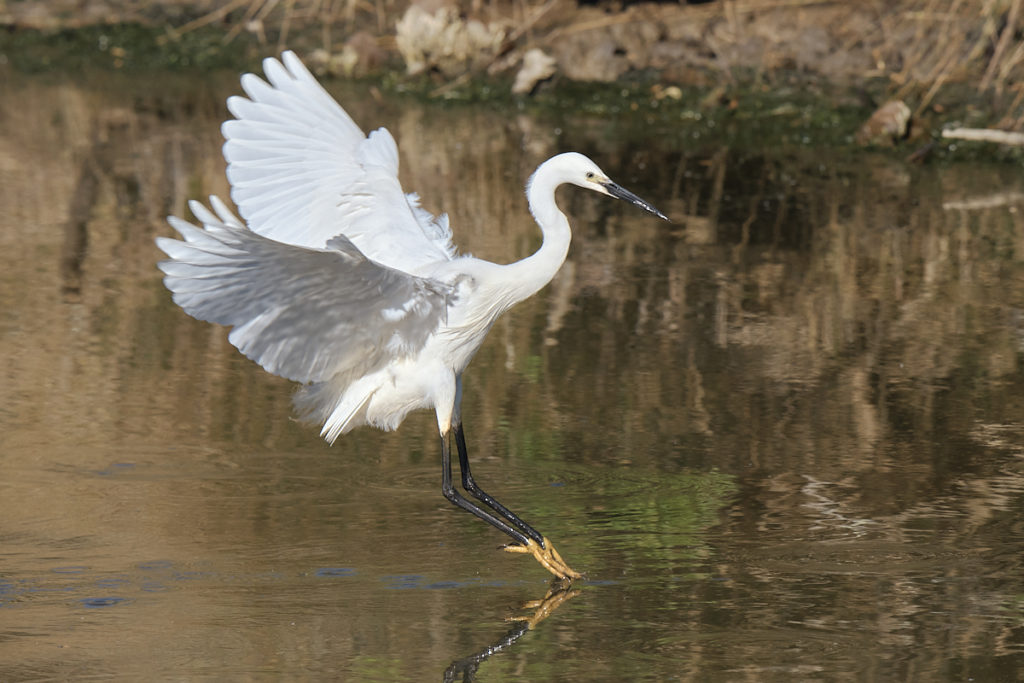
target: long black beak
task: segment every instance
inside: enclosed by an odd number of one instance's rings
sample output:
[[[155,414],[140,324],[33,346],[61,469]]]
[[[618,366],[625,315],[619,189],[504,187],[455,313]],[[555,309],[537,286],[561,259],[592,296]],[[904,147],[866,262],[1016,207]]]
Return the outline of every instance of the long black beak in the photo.
[[[667,216],[648,202],[610,180],[601,184],[605,189],[613,197],[625,200],[667,221],[672,222]]]

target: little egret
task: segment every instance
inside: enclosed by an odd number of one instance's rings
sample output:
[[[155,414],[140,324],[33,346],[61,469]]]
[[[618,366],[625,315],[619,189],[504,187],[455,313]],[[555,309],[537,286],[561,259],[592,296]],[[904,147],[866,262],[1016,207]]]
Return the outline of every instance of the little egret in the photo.
[[[555,203],[555,189],[565,182],[625,200],[667,220],[655,207],[611,181],[593,161],[578,153],[559,154],[541,164],[526,185],[529,207],[543,234],[543,245],[532,256],[504,266],[456,253],[446,215],[435,217],[421,207],[417,195],[404,193],[398,179],[398,151],[394,139],[383,127],[366,136],[291,51],[280,58],[264,60],[265,81],[253,73],[240,78],[247,97],[233,96],[226,102],[234,118],[221,126],[231,195],[245,224],[217,197],[210,196],[210,209],[195,200],[188,205],[202,227],[173,216],[167,219],[182,239],[157,238],[158,247],[170,258],[159,263],[175,302],[194,318],[233,327],[228,339],[241,352],[269,372],[303,384],[294,401],[299,414],[323,425],[321,435],[329,442],[363,423],[391,431],[414,409],[434,407],[441,439],[442,492],[449,501],[496,527],[514,540],[507,551],[532,554],[547,570],[564,579],[581,577],[565,563],[550,541],[484,491],[473,481],[461,419],[462,374],[499,315],[548,284],[565,260],[571,237],[568,220]],[[452,485],[450,441],[457,447],[463,487],[481,506],[462,496]]]

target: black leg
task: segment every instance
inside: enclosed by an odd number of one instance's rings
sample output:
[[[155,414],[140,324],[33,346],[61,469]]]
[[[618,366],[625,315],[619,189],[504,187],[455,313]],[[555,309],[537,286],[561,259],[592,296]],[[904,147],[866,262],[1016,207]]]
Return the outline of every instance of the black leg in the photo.
[[[452,483],[450,449],[448,441],[444,435],[441,439],[442,453],[442,491],[445,498],[457,506],[469,512],[500,530],[511,537],[521,545],[528,546],[529,539],[521,530],[511,527],[507,522],[484,510],[466,499],[456,491]]]
[[[460,424],[456,429],[455,439],[459,452],[462,469],[463,485],[466,490],[490,507],[490,512],[472,503],[456,491],[452,482],[450,444],[452,434],[450,429],[441,437],[442,457],[442,491],[447,500],[490,524],[514,539],[516,543],[504,546],[504,551],[532,555],[542,566],[561,580],[582,579],[582,575],[566,564],[552,544],[499,503],[482,491],[475,483],[470,472],[466,452],[464,436]]]
[[[459,456],[462,484],[463,488],[475,498],[482,502],[503,517],[515,527],[532,538],[544,548],[544,540],[542,535],[478,486],[472,476],[469,463],[463,428],[461,422],[455,426],[455,439]]]

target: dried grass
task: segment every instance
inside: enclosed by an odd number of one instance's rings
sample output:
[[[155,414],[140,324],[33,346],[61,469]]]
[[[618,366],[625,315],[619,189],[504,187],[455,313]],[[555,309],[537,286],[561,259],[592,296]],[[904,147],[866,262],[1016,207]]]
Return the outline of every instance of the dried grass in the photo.
[[[225,43],[249,33],[260,44],[276,50],[292,45],[305,49],[322,48],[330,55],[340,52],[347,38],[361,31],[396,56],[396,28],[414,2],[430,13],[445,6],[462,22],[506,26],[500,45],[465,53],[462,65],[447,62],[439,75],[444,82],[459,84],[475,74],[515,68],[524,53],[537,47],[564,60],[587,59],[589,45],[619,41],[617,54],[628,52],[628,69],[658,68],[668,80],[711,83],[732,83],[738,69],[770,82],[774,74],[793,67],[821,79],[853,84],[879,78],[889,82],[885,96],[906,99],[918,113],[934,105],[954,85],[983,96],[1005,125],[1019,129],[1024,121],[1024,0],[719,0],[698,5],[630,3],[589,8],[568,0],[103,0],[105,21],[137,21],[146,17],[195,16],[192,20],[167,28],[170,38],[204,27],[221,26]],[[44,0],[38,3],[0,3],[0,21],[17,24],[20,11],[29,22],[75,26],[94,21],[101,3],[84,0]],[[416,53],[416,46],[405,42],[403,52]],[[607,69],[610,80],[623,71]],[[653,42],[669,48],[657,53]],[[624,48],[621,41],[629,39],[634,43]],[[559,72],[569,73],[563,60]]]

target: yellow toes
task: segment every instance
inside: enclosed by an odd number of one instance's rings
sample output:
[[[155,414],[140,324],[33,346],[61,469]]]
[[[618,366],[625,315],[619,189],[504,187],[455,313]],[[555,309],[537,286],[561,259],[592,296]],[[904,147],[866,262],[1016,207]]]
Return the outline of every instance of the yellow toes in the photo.
[[[519,553],[523,554],[528,553],[533,553],[529,546],[525,546],[516,544],[507,545],[501,546],[501,549],[506,552],[513,553]],[[536,545],[531,539],[530,543]]]
[[[542,546],[532,539],[528,539],[527,544],[523,545],[515,544],[502,547],[506,552],[521,553],[529,553],[546,569],[557,577],[563,579],[574,579],[583,578],[581,574],[570,568],[557,551],[549,540],[545,536]]]

